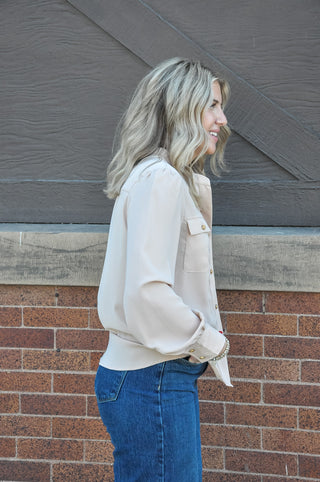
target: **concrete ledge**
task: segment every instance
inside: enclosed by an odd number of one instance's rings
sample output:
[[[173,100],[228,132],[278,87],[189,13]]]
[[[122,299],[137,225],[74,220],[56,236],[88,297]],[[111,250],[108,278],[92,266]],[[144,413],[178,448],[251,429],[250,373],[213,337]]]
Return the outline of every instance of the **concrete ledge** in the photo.
[[[218,289],[298,291],[320,292],[320,228],[213,227],[213,241],[214,263]],[[43,225],[1,224],[0,229],[0,264],[1,284],[98,286],[107,243],[108,225]]]
[[[213,241],[214,263],[218,289],[289,291],[320,292],[320,228],[302,228],[244,227],[215,227],[213,231]]]

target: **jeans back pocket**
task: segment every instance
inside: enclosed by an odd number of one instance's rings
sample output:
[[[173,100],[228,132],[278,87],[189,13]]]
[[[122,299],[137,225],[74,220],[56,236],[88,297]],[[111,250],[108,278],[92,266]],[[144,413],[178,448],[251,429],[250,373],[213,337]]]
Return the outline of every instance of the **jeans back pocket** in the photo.
[[[122,386],[126,377],[127,371],[122,371],[112,370],[99,365],[95,380],[95,392],[98,403],[100,403],[117,400]]]

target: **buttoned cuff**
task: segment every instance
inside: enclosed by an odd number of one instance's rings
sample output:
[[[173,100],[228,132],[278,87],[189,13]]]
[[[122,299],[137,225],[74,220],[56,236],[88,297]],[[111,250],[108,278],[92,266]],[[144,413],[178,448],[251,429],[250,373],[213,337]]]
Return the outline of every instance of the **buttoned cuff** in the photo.
[[[191,355],[195,358],[200,362],[204,362],[208,361],[214,357],[221,353],[226,341],[225,336],[217,330],[211,326],[204,322],[200,313],[196,313],[201,321],[200,330],[199,328],[200,333],[194,342],[188,348],[188,355]]]

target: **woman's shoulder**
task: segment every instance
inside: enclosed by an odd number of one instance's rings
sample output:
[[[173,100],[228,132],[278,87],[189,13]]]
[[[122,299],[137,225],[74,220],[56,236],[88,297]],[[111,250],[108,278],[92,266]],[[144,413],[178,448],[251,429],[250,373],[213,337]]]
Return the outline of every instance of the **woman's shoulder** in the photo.
[[[154,182],[166,184],[175,184],[177,188],[182,187],[185,182],[183,178],[175,168],[171,166],[166,157],[159,154],[154,154],[140,161],[132,171],[123,188],[126,190],[130,190],[135,184]]]

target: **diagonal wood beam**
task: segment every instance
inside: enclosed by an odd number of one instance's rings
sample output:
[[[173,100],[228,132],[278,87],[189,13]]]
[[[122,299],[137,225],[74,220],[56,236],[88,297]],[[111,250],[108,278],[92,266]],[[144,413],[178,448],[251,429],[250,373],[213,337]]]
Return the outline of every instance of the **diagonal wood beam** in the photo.
[[[319,156],[320,158],[320,140],[318,136],[306,128],[287,112],[258,91],[217,59],[194,42],[183,33],[164,19],[141,0],[65,0],[150,66],[154,66],[164,59],[176,56],[181,56],[201,60],[230,82],[232,94],[227,110],[229,121],[231,128],[279,165],[298,179],[305,180],[320,180]]]

